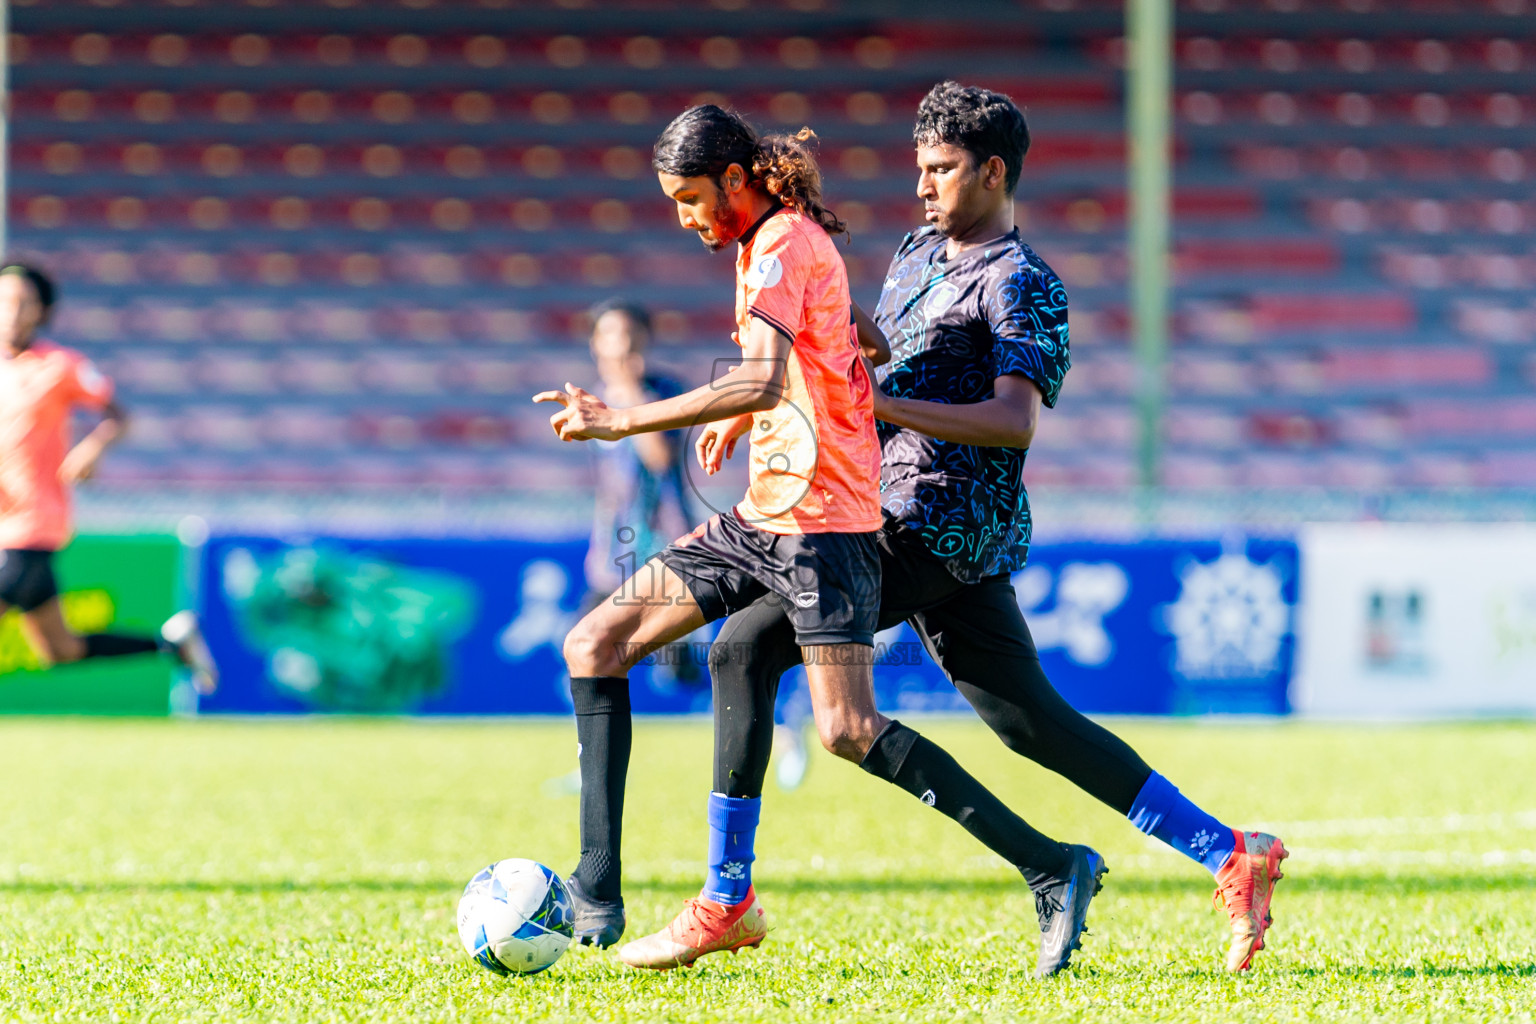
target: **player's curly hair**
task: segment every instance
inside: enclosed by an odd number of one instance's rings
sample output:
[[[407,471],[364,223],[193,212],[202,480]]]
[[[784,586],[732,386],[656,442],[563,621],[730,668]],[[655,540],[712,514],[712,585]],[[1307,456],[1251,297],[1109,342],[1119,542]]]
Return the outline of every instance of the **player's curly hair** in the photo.
[[[847,225],[823,204],[820,171],[812,149],[817,137],[808,126],[791,135],[761,135],[737,113],[709,104],[688,108],[668,125],[655,142],[652,165],[659,172],[685,177],[707,176],[719,185],[723,173],[734,163],[746,170],[750,184],[758,185],[781,203],[816,221],[830,234],[847,234]]]
[[[0,275],[14,275],[22,277],[30,283],[42,308],[42,322],[46,323],[50,317],[57,298],[57,288],[51,277],[34,265],[18,260],[0,261]]]
[[[920,146],[950,144],[966,149],[980,163],[996,155],[1003,160],[1005,168],[1005,188],[1010,195],[1015,191],[1030,142],[1030,136],[1024,116],[1008,95],[947,80],[934,86],[920,103],[913,135],[914,142]]]

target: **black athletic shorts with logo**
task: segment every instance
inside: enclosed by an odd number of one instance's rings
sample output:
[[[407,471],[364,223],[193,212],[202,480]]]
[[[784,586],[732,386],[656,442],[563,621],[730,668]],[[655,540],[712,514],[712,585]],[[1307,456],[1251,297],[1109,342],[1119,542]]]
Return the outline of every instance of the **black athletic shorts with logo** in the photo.
[[[656,556],[683,580],[708,621],[719,619],[750,605],[767,594],[777,594],[793,627],[798,645],[813,646],[851,643],[872,646],[881,589],[880,561],[875,542],[876,532],[846,533],[776,534],[749,525],[733,510],[718,514]]]
[[[52,568],[53,551],[30,549],[2,549],[0,553],[0,607],[13,607],[24,613],[32,612],[58,595],[57,583]]]

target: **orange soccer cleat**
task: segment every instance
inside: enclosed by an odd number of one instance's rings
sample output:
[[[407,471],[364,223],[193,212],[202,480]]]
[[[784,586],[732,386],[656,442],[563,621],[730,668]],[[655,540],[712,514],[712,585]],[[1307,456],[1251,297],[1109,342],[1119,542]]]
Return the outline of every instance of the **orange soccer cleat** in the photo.
[[[749,888],[745,899],[738,905],[728,906],[700,897],[688,899],[681,913],[663,930],[628,943],[616,954],[622,962],[632,967],[665,970],[690,964],[700,957],[710,953],[758,947],[767,935],[768,929],[765,913],[757,902],[754,891]]]
[[[1279,838],[1265,833],[1235,831],[1237,846],[1216,875],[1218,887],[1212,900],[1217,907],[1225,909],[1231,923],[1232,936],[1226,959],[1228,971],[1241,971],[1250,968],[1255,953],[1263,949],[1265,933],[1273,921],[1270,910],[1275,883],[1284,877],[1279,864],[1289,855]]]

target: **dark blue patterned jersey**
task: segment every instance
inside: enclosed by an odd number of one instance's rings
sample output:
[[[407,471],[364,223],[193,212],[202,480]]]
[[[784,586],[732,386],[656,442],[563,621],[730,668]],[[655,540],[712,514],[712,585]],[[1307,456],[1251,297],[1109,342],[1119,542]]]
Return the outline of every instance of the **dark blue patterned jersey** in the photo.
[[[977,403],[994,397],[994,382],[1000,375],[1021,374],[1039,386],[1046,407],[1053,407],[1070,364],[1067,297],[1058,275],[1021,240],[1016,228],[1006,235],[947,260],[945,237],[931,226],[907,235],[892,260],[874,318],[890,342],[893,357],[882,370],[880,387],[890,396],[955,404]],[[881,421],[878,425],[882,448],[882,508],[905,528],[914,530],[957,578],[966,582],[1024,567],[1032,530],[1028,498],[1021,478],[1027,450],[1008,447],[985,447],[937,440]]]

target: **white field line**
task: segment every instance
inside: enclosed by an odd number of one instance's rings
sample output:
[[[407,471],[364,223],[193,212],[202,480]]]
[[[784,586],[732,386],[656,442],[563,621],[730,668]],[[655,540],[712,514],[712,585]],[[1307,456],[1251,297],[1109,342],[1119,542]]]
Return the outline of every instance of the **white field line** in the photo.
[[[1474,851],[1431,851],[1295,847],[1289,860],[1285,862],[1285,873],[1313,867],[1340,868],[1406,868],[1423,867],[1446,868],[1495,868],[1536,866],[1536,849],[1527,848]],[[1150,871],[1166,870],[1170,862],[1168,857],[1160,854],[1138,854],[1111,858],[1111,865]]]
[[[1333,836],[1451,834],[1460,832],[1521,831],[1536,830],[1536,809],[1515,812],[1469,815],[1455,814],[1442,816],[1343,818],[1268,822],[1253,827],[1282,836],[1297,835],[1309,837]]]

